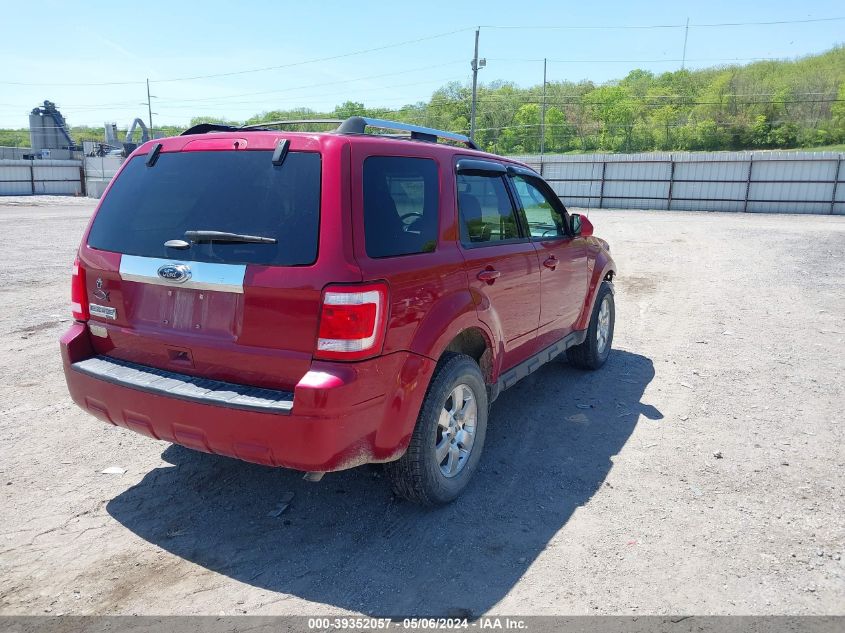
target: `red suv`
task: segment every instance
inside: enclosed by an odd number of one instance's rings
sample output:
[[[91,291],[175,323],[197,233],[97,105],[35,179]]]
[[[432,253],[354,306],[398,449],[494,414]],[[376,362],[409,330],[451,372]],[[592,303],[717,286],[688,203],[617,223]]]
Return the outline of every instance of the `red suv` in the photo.
[[[576,366],[597,369],[609,355],[614,330],[613,264],[607,243],[593,236],[588,219],[567,212],[550,186],[536,172],[514,161],[479,151],[465,136],[388,121],[352,117],[330,133],[311,133],[202,124],[177,137],[147,141],[128,158],[107,190],[82,239],[72,276],[73,325],[60,341],[69,393],[78,405],[106,422],[194,449],[308,472],[311,477],[372,462],[384,462],[397,494],[427,504],[450,502],[464,489],[481,459],[490,404],[500,392],[564,352]],[[366,133],[366,127],[392,130],[391,135]]]

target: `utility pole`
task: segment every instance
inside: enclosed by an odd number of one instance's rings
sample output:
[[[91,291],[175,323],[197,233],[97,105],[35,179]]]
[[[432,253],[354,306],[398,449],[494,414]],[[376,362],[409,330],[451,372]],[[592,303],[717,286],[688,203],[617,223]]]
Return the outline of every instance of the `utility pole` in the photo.
[[[148,78],[146,79],[147,97],[149,130],[150,138],[153,139],[153,126],[151,106],[151,100],[149,80]]]
[[[541,108],[540,139],[541,171],[542,176],[542,158],[544,154],[545,146],[545,124],[546,102],[547,78],[547,59],[544,57],[543,64],[543,83]]]
[[[681,70],[685,70],[685,63],[687,46],[688,36],[689,22],[689,18],[687,18],[686,21],[684,39],[683,49]]]
[[[471,109],[470,132],[470,139],[474,140],[475,129],[476,125],[477,90],[477,76],[479,67],[478,52],[480,27],[475,30],[474,56],[471,64],[473,73],[472,82],[472,96]]]

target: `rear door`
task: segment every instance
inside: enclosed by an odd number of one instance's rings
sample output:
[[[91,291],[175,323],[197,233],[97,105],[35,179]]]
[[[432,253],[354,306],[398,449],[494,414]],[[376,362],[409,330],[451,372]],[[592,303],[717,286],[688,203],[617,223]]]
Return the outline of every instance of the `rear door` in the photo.
[[[151,166],[143,154],[130,159],[101,203],[80,255],[90,299],[92,340],[98,352],[149,366],[243,384],[290,389],[308,369],[315,340],[321,290],[326,276],[317,266],[320,226],[322,155],[317,151],[290,151],[281,165],[273,164],[272,150],[231,150],[248,145],[227,139],[202,139],[202,151],[191,151],[190,142],[180,151],[163,151]],[[190,231],[216,231],[268,238],[264,243],[191,239]]]
[[[466,291],[466,280],[461,257],[454,242],[453,221],[447,214],[454,211],[453,206],[443,202],[453,197],[452,183],[440,177],[444,173],[451,180],[451,157],[446,155],[444,167],[444,149],[433,144],[371,138],[358,138],[352,146],[352,201],[356,259],[367,281],[384,280],[389,284],[389,321],[382,353],[412,349],[427,337],[428,328],[447,326],[430,312],[434,306],[442,306],[449,296]]]
[[[521,207],[539,259],[540,289],[540,316],[539,333],[544,345],[553,343],[571,332],[581,312],[589,278],[586,242],[581,236],[572,236],[566,210],[548,185],[543,180],[530,172],[511,168],[509,176],[515,196]]]
[[[537,253],[529,238],[523,234],[516,209],[506,183],[506,173],[503,165],[487,160],[460,159],[457,164],[457,197],[459,216],[461,250],[469,285],[475,296],[479,315],[493,331],[498,331],[504,344],[504,368],[509,368],[523,360],[535,350],[533,335],[538,328],[540,308],[540,277]]]

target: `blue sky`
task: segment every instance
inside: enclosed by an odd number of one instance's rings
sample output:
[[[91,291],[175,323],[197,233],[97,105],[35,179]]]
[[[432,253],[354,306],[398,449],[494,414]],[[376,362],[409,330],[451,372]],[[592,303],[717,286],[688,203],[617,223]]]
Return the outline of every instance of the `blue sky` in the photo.
[[[480,55],[489,61],[479,75],[482,82],[502,79],[526,86],[542,82],[542,57],[549,58],[548,80],[611,80],[639,67],[658,72],[679,68],[684,38],[684,28],[610,29],[616,26],[681,25],[690,19],[686,66],[693,68],[758,58],[790,58],[823,51],[845,42],[845,20],[777,25],[706,27],[702,24],[814,19],[845,16],[845,6],[834,0],[745,2],[716,0],[695,3],[604,0],[593,2],[530,1],[442,2],[256,2],[247,0],[188,2],[148,0],[142,3],[88,1],[76,2],[0,0],[4,36],[0,42],[0,127],[26,127],[28,111],[46,98],[56,102],[71,124],[101,125],[106,120],[126,127],[135,116],[147,117],[145,77],[152,81],[154,123],[181,124],[198,115],[215,115],[237,120],[265,110],[298,106],[326,109],[349,99],[371,106],[395,107],[425,99],[444,82],[469,80],[474,28],[481,24]],[[200,79],[181,78],[242,71],[269,66],[288,66],[271,70]],[[488,26],[557,27],[599,27],[603,28],[492,28]],[[81,85],[105,82],[128,82],[120,85]],[[383,50],[347,55],[384,46]]]

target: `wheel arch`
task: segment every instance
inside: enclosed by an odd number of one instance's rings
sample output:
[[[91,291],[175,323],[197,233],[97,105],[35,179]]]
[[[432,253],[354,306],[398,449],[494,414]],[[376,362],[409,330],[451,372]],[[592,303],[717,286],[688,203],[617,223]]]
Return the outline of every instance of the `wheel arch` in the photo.
[[[601,249],[595,259],[595,264],[592,270],[582,311],[575,328],[577,330],[583,330],[588,327],[598,290],[602,283],[605,281],[611,282],[616,275],[617,269],[615,263],[608,253]]]
[[[478,362],[486,381],[495,382],[495,362],[496,338],[488,326],[478,318],[475,303],[469,289],[467,288],[442,297],[430,307],[416,331],[409,350],[437,361],[447,352],[452,352],[466,354]]]
[[[449,352],[463,354],[473,358],[479,366],[486,384],[492,384],[494,380],[493,347],[489,336],[481,326],[477,324],[458,331],[445,347],[438,357],[438,361],[445,354]]]

